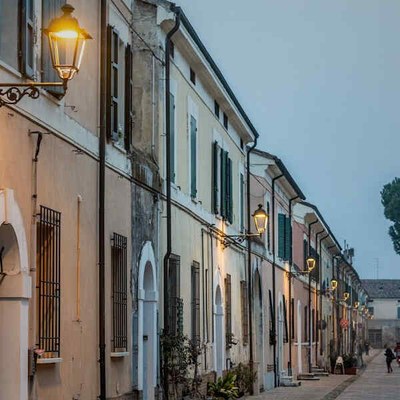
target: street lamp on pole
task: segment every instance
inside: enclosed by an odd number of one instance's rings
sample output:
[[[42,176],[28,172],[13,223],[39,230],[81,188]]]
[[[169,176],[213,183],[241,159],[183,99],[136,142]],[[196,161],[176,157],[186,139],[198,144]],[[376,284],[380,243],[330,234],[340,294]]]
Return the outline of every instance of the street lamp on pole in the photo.
[[[35,99],[39,97],[40,93],[38,88],[43,87],[62,87],[65,95],[67,88],[67,84],[79,71],[85,48],[86,41],[92,38],[85,29],[81,28],[78,21],[72,14],[74,7],[68,4],[61,7],[63,15],[51,20],[48,28],[43,29],[43,33],[47,36],[51,55],[52,65],[57,72],[62,82],[38,82],[34,81],[23,83],[0,83],[0,106],[16,104],[25,96]]]

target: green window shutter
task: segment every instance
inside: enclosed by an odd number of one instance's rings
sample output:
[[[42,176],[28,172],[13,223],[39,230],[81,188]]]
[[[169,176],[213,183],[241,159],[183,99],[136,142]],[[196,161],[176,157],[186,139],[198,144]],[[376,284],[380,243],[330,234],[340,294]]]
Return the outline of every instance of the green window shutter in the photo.
[[[221,217],[224,218],[226,217],[226,163],[225,161],[226,157],[226,153],[225,151],[221,149],[220,156],[221,162],[220,160],[221,170],[221,185],[220,183],[221,191],[221,197],[220,201],[221,213]]]
[[[231,159],[227,156],[227,197],[226,195],[227,203],[227,219],[229,223],[233,223],[233,206],[232,185],[232,163]]]
[[[191,182],[190,188],[191,196],[196,198],[197,192],[197,179],[196,175],[197,169],[197,161],[196,157],[197,157],[196,151],[197,129],[197,123],[196,119],[192,116],[190,116],[190,157],[191,161],[190,166],[191,175],[190,184]]]
[[[285,220],[286,218],[284,214],[279,213],[278,216],[278,257],[282,259],[284,259],[285,253],[284,254],[285,246],[285,226],[286,222]]]
[[[131,148],[132,138],[133,111],[133,90],[132,67],[132,61],[133,55],[132,50],[130,45],[128,44],[125,49],[125,119],[124,123],[125,125],[125,136],[124,141],[125,150],[129,152]]]
[[[110,83],[110,90],[109,94],[110,98],[110,111],[111,115],[110,122],[111,122],[110,129],[110,140],[117,142],[119,138],[119,113],[120,101],[121,97],[119,93],[119,42],[120,40],[118,32],[113,28],[111,30],[110,57],[108,66],[109,70],[110,78],[109,85]]]
[[[218,143],[216,140],[212,145],[212,157],[213,155],[212,164],[212,207],[214,214],[218,214],[219,210],[219,202],[218,183],[219,179],[218,174],[218,166],[219,148]]]
[[[33,78],[34,74],[33,68],[34,58],[34,52],[33,54],[34,46],[34,0],[21,0],[21,21],[20,32],[21,36],[20,45],[20,69],[22,74],[27,77]],[[47,38],[44,40],[48,40]]]
[[[303,244],[303,270],[306,271],[307,269],[307,265],[306,261],[308,257],[308,253],[309,249],[308,248],[308,244],[307,240],[304,239]]]
[[[240,228],[243,232],[244,228],[244,177],[242,173],[240,175]]]
[[[175,182],[175,99],[174,95],[170,92],[170,168],[171,180],[174,184]]]
[[[52,66],[50,50],[48,43],[48,38],[44,35],[42,35],[41,58],[41,62],[42,76],[41,78],[43,82],[61,82],[61,80],[56,72]],[[48,27],[50,22],[52,18],[58,17],[62,15],[61,7],[66,3],[66,0],[42,0],[42,27]],[[48,92],[58,98],[62,98],[64,95],[64,89],[61,87],[49,87],[44,89],[48,91]]]
[[[285,220],[285,234],[284,259],[286,260],[290,260],[291,258],[291,249],[292,235],[292,231],[291,222],[289,217],[286,217]]]

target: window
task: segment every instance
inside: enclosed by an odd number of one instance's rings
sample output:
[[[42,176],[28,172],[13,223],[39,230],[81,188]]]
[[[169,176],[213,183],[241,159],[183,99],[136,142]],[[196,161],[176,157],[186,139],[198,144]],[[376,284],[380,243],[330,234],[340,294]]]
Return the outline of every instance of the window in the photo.
[[[398,307],[397,310],[397,318],[400,319],[400,307]]]
[[[200,343],[200,268],[199,263],[194,261],[192,265],[191,273],[192,293],[192,343],[199,345]]]
[[[119,146],[129,151],[131,142],[133,118],[133,94],[132,63],[133,53],[129,44],[125,45],[121,39],[117,30],[113,26],[108,26],[107,62],[108,66],[107,81],[107,137]]]
[[[190,68],[190,80],[195,86],[196,82],[196,75],[192,68]]]
[[[271,242],[270,225],[270,218],[268,218],[267,223],[266,231],[267,247],[268,251],[270,251],[271,247]],[[271,202],[267,201],[267,214],[270,215],[270,203]]]
[[[274,307],[272,297],[272,292],[273,291],[269,290],[269,338],[269,344],[272,345],[276,344],[275,325],[275,318]]]
[[[284,260],[290,260],[291,256],[291,245],[292,235],[291,230],[290,218],[280,212],[278,215],[278,257]]]
[[[240,138],[240,146],[241,150],[244,150],[244,143],[242,138]]]
[[[18,69],[18,50],[19,26],[18,22],[19,18],[19,10],[18,1],[14,0],[2,0],[0,8],[0,59],[15,69]]]
[[[174,335],[183,334],[183,302],[180,296],[180,257],[176,255],[171,255],[169,260],[168,271],[168,309],[169,307],[168,325],[167,329],[170,335]]]
[[[38,344],[39,348],[44,350],[43,358],[55,358],[60,357],[60,282],[60,275],[61,271],[60,264],[60,258],[61,250],[60,241],[61,219],[61,213],[40,205],[39,220],[37,226],[37,295],[38,299],[37,306],[37,326],[39,343]]]
[[[291,321],[290,334],[292,339],[294,340],[295,338],[295,326],[294,309],[294,298],[291,299],[290,308],[291,313],[290,317]]]
[[[308,341],[308,336],[309,331],[308,320],[309,315],[308,314],[308,308],[306,305],[304,308],[304,341]]]
[[[242,281],[240,282],[241,294],[241,314],[242,326],[243,344],[245,345],[248,343],[249,337],[248,312],[248,292],[247,283],[246,281]]]
[[[226,343],[226,347],[229,348],[231,347],[233,337],[232,328],[232,308],[231,303],[232,305],[231,292],[231,275],[227,274],[225,280],[225,321]]]
[[[284,322],[283,341],[285,343],[287,343],[289,339],[288,330],[288,325],[287,308],[287,304],[286,299],[284,294],[283,297],[283,312]]]
[[[21,35],[20,46],[20,68],[23,75],[32,79],[34,75],[34,0],[23,0],[21,3],[22,7],[21,12],[21,27],[20,31]]]
[[[190,194],[192,198],[197,198],[197,121],[193,115],[190,115]]]
[[[42,34],[41,64],[42,74],[41,80],[45,82],[61,82],[61,81],[57,73],[53,68],[51,59],[50,50],[47,42],[48,40],[46,36]],[[66,2],[66,0],[42,0],[42,27],[47,27],[52,19],[60,16],[61,12],[61,8]],[[62,87],[50,87],[45,89],[53,95],[58,98],[63,97],[64,91]]]
[[[127,351],[128,346],[127,343],[127,238],[114,232],[112,239],[111,248],[111,262],[112,284],[112,319],[113,323],[112,328],[112,347],[114,352]]]
[[[228,129],[228,117],[224,112],[223,117],[223,125],[227,131]]]
[[[374,315],[374,307],[368,307],[369,314]]]
[[[219,104],[215,99],[214,101],[214,111],[215,115],[217,118],[218,120],[220,116],[220,108]]]
[[[233,204],[232,181],[232,161],[228,155],[229,153],[218,146],[217,142],[215,142],[213,148],[213,183],[212,181],[213,189],[213,197],[212,202],[215,214],[219,214],[231,224],[233,221]],[[219,187],[220,191],[218,192]]]

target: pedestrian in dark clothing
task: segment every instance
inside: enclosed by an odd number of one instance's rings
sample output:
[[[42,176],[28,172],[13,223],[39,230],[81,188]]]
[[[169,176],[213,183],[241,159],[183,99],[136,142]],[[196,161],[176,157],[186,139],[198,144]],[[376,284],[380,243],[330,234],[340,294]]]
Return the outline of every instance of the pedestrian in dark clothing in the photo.
[[[365,351],[367,357],[369,354],[369,342],[366,341],[365,344]]]
[[[384,354],[386,357],[386,361],[388,373],[392,373],[393,371],[391,364],[392,362],[395,358],[393,351],[392,352],[391,348],[387,347]]]

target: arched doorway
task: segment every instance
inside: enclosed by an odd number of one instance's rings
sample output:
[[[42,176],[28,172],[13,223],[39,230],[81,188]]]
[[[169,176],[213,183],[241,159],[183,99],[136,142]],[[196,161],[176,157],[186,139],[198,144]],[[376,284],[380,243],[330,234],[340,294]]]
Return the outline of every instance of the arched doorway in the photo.
[[[222,301],[222,296],[220,284],[218,283],[215,290],[214,313],[214,360],[215,370],[218,377],[222,376],[223,369],[224,363],[224,344],[225,342],[224,337],[223,315],[224,317]]]
[[[143,392],[143,400],[152,400],[155,396],[155,389],[157,385],[157,356],[158,352],[157,329],[157,306],[158,298],[156,274],[155,260],[152,246],[150,242],[146,242],[142,249],[139,267],[138,313],[138,389]]]
[[[3,188],[0,192],[0,249],[2,261],[2,272],[0,276],[0,392],[0,398],[24,400],[28,399],[28,363],[29,299],[31,295],[31,280],[29,274],[27,246],[26,237],[21,213],[14,199],[13,190]]]
[[[298,374],[302,373],[302,321],[302,308],[300,300],[298,300],[297,307],[297,342],[298,346],[297,347],[297,362]]]
[[[255,274],[254,283],[254,292],[255,296],[254,303],[255,333],[256,338],[255,348],[256,352],[255,356],[255,360],[258,364],[258,375],[259,386],[260,390],[264,390],[264,342],[263,315],[262,296],[261,281],[258,269]]]

